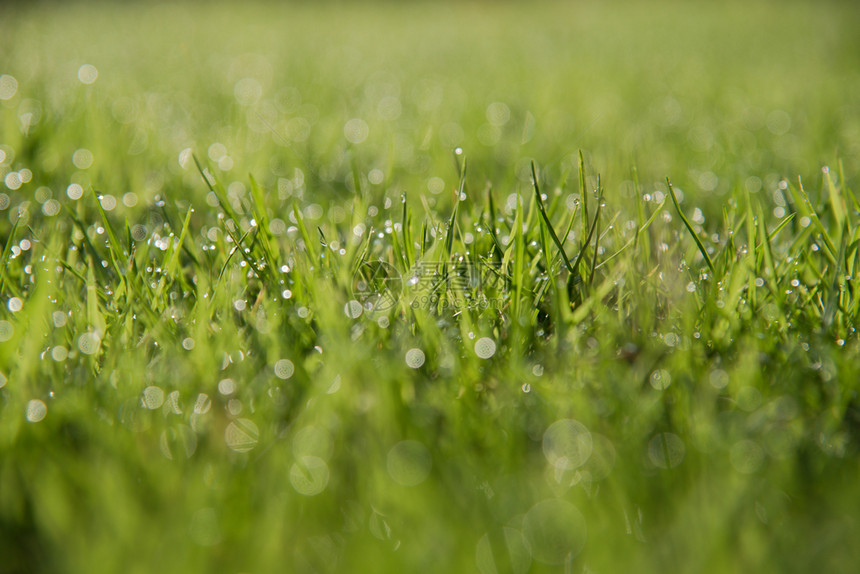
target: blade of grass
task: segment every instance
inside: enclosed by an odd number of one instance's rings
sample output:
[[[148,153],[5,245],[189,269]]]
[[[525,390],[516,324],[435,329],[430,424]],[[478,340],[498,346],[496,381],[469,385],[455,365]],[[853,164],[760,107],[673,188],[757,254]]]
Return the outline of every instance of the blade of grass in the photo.
[[[795,218],[796,213],[791,213],[778,223],[776,227],[767,235],[769,241],[773,241],[782,229]]]
[[[838,228],[841,230],[846,217],[846,212],[845,203],[839,189],[834,183],[829,169],[825,168],[823,171],[825,183],[828,194],[830,205]]]
[[[583,249],[587,244],[586,236],[589,225],[588,220],[588,206],[586,184],[585,167],[583,154],[580,148],[578,155],[579,182],[580,188],[580,198],[582,205],[582,221],[580,235],[581,244]]]
[[[821,236],[826,248],[824,254],[832,265],[836,263],[835,258],[837,251],[835,245],[813,206],[803,186],[802,179],[798,176],[798,187],[796,191],[793,185],[789,184],[788,188],[795,197],[796,201],[802,206],[805,211],[803,215],[808,216]]]
[[[600,235],[600,218],[596,217],[597,226],[596,231],[595,238],[594,255],[592,259],[590,272],[588,282],[589,290],[592,289],[599,249]],[[602,189],[600,179],[600,175],[598,174],[597,184],[598,196],[598,214],[604,202]]]
[[[843,282],[843,269],[848,236],[847,227],[847,222],[843,222],[842,238],[840,242],[840,246],[836,260],[837,262],[834,271],[833,279],[829,287],[827,295],[825,309],[822,324],[822,331],[825,333],[829,332],[835,321],[838,304]]]
[[[292,207],[295,219],[305,246],[305,253],[310,261],[311,265],[315,265],[318,259],[318,255],[309,233],[305,224],[303,215],[298,207],[298,203],[294,199]]]
[[[101,218],[106,233],[108,237],[108,241],[111,248],[109,251],[110,256],[117,273],[122,274],[121,267],[125,265],[126,261],[125,251],[118,238],[109,220],[96,191],[91,186],[90,190]]]
[[[667,177],[666,181],[675,207],[685,226],[695,242],[699,250],[707,264],[712,274],[715,274],[715,269],[713,263],[704,246],[680,206],[676,195],[670,180]]]
[[[574,273],[574,269],[552,225],[546,212],[541,194],[534,160],[532,161],[531,166],[534,187],[536,199],[542,223],[542,227],[549,235],[557,247],[563,259],[566,266],[570,273]],[[547,270],[549,273],[549,258],[547,261]]]
[[[497,218],[495,205],[492,192],[492,188],[488,186],[487,191],[487,198],[489,211],[487,224],[489,232],[493,241],[494,248],[493,253],[497,261],[501,263],[501,259],[505,251],[504,247],[498,237],[496,230],[496,224]]]
[[[16,288],[8,280],[7,274],[8,272],[8,263],[12,245],[17,231],[20,220],[20,218],[16,218],[10,231],[1,256],[0,257],[0,294],[2,294],[5,287],[8,287],[10,291],[16,296],[20,294]]]
[[[838,161],[838,171],[840,184],[842,188],[847,194],[851,199],[854,206],[855,211],[860,212],[860,202],[857,197],[848,185],[845,177],[844,170],[843,162],[841,158]]]
[[[598,203],[596,214],[582,247],[577,257],[572,266],[575,271],[574,276],[581,279],[581,274],[578,272],[579,266],[583,259],[587,248],[595,232],[602,206]]]
[[[653,222],[662,210],[668,198],[667,198],[657,207],[646,222],[639,228],[637,228],[634,238],[632,238],[623,246],[615,252],[606,258],[597,265],[597,270],[613,259],[632,246],[635,246],[636,239],[643,233],[644,233]]]

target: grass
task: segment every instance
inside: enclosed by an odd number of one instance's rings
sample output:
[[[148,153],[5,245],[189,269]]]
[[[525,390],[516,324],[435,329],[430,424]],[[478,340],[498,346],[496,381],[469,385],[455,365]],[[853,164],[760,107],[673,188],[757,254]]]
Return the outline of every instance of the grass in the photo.
[[[646,5],[489,4],[229,5],[9,7],[0,25],[0,238],[0,553],[3,572],[341,572],[849,571],[857,561],[858,505],[860,254],[860,123],[855,108],[860,82],[855,7],[846,3],[676,3],[668,0]]]

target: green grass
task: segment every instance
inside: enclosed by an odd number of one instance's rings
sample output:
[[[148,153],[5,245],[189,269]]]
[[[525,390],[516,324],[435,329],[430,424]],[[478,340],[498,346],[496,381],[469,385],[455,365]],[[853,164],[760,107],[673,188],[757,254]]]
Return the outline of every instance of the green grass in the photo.
[[[682,3],[297,4],[77,5],[8,7],[0,20],[0,298],[0,572],[33,572],[772,572],[850,571],[857,562],[860,432],[860,207],[856,193],[860,171],[860,46],[853,26],[860,14],[851,3]]]

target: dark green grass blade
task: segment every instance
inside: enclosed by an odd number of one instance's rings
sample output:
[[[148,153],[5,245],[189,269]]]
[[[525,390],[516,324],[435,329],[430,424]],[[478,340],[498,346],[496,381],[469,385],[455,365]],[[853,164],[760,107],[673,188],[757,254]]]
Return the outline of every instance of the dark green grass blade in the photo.
[[[4,287],[7,287],[7,275],[9,256],[11,249],[20,220],[20,218],[15,220],[11,229],[2,253],[0,257],[0,294],[2,294]],[[17,290],[9,282],[8,287],[16,296],[18,294]]]
[[[640,235],[647,230],[662,210],[667,199],[666,198],[653,212],[645,223],[641,227],[637,228],[636,234],[627,243],[612,254],[607,257],[597,265],[598,270],[600,268],[618,256],[627,249],[636,245],[636,242]]]
[[[791,222],[795,217],[797,213],[792,213],[787,216],[777,224],[777,225],[768,235],[768,240],[773,241],[778,234],[785,228],[787,224]]]
[[[843,284],[844,278],[844,272],[845,256],[848,238],[847,221],[843,221],[843,225],[842,236],[839,249],[836,260],[836,264],[833,275],[833,279],[828,289],[825,308],[822,325],[822,329],[826,333],[830,330],[836,319],[837,309],[839,305],[839,299]]]
[[[305,245],[305,252],[312,265],[317,261],[318,257],[317,251],[310,237],[310,235],[305,224],[303,215],[296,201],[293,201],[293,213],[302,238]]]
[[[101,204],[101,202],[95,189],[91,188],[91,193],[107,234],[110,247],[110,256],[113,264],[117,272],[121,274],[120,267],[125,265],[126,261],[125,250],[121,244],[106,213]]]
[[[270,223],[265,204],[265,201],[262,188],[250,173],[249,178],[252,198],[254,203],[254,216],[261,231],[258,235],[268,266],[272,270],[276,269],[279,256],[278,245],[272,236],[270,230]]]
[[[402,197],[401,235],[403,246],[403,251],[402,255],[404,260],[405,269],[411,268],[415,261],[415,257],[411,226],[411,213],[409,210],[405,193]]]
[[[489,211],[488,216],[487,226],[493,242],[494,248],[493,253],[497,262],[501,262],[505,249],[498,237],[496,230],[496,223],[497,219],[495,204],[491,187],[488,186],[487,191],[487,198]]]
[[[704,246],[686,216],[681,209],[672,185],[668,177],[666,180],[675,207],[685,226],[694,240],[699,250],[712,273],[715,273],[715,269],[713,263]]]
[[[860,212],[860,202],[857,197],[847,183],[844,172],[844,168],[842,159],[840,158],[838,161],[838,168],[839,180],[842,187],[846,194],[851,198],[853,206],[855,211]]]
[[[797,202],[803,207],[804,215],[808,216],[821,236],[826,248],[824,254],[832,264],[836,263],[837,250],[829,232],[823,224],[811,202],[803,186],[802,179],[798,176],[798,186],[796,190],[791,184],[788,188]]]
[[[602,206],[599,202],[598,204],[594,219],[580,251],[573,265],[573,269],[576,270],[574,277],[581,277],[578,272],[579,266],[583,259],[588,245],[589,245],[597,227]]]
[[[574,269],[550,221],[545,208],[541,194],[534,161],[531,161],[531,167],[535,194],[538,207],[542,220],[543,225],[558,249],[563,259],[568,270],[574,274]],[[550,271],[548,267],[547,271]]]
[[[446,262],[452,253],[457,214],[461,198],[465,187],[465,183],[467,168],[466,160],[464,158],[457,191],[457,196],[454,201],[454,206],[448,225],[446,236],[446,241],[445,245],[446,251]]]
[[[588,280],[589,289],[592,289],[596,268],[599,249],[600,235],[600,217],[595,217],[597,225],[595,236],[594,255],[591,262],[591,267]],[[598,210],[600,210],[604,201],[601,184],[600,183],[600,176],[598,173],[598,182],[597,186],[598,192]]]
[[[580,198],[582,205],[582,222],[580,236],[582,248],[584,249],[588,242],[586,238],[586,231],[588,228],[588,205],[586,183],[585,167],[583,154],[580,148],[578,155],[579,185],[580,183]]]

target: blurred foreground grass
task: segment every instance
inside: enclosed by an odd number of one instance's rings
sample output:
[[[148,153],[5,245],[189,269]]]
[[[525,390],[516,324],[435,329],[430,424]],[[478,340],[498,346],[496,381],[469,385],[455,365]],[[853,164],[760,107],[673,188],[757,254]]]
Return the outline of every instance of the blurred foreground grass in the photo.
[[[122,4],[4,7],[0,28],[0,233],[3,240],[0,325],[0,572],[323,572],[850,571],[858,558],[858,348],[860,221],[855,193],[860,165],[860,43],[853,29],[859,10],[848,3],[611,3],[322,5]]]

